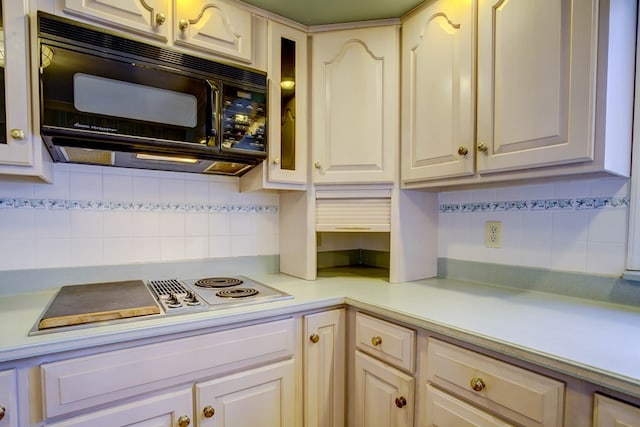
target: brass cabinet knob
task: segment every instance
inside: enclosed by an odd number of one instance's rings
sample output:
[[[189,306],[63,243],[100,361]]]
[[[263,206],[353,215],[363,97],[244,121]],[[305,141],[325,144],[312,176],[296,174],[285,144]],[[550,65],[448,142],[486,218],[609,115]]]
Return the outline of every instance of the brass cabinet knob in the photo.
[[[10,135],[13,139],[18,140],[23,140],[25,137],[25,132],[21,129],[11,129],[10,131]]]
[[[279,157],[277,157],[272,160],[272,164],[277,165],[275,166],[280,165],[281,161]]]
[[[482,378],[477,377],[472,379],[471,378],[470,385],[473,390],[474,390],[479,392],[483,390],[486,386]]]
[[[403,408],[407,403],[406,398],[402,396],[399,397],[395,399],[395,403],[398,408]]]
[[[458,155],[462,156],[466,156],[468,153],[468,149],[466,147],[462,146],[460,146],[457,151]]]
[[[486,143],[482,142],[480,142],[479,144],[478,142],[477,148],[478,152],[487,153],[488,151],[488,146]]]
[[[371,342],[373,346],[377,346],[382,344],[382,338],[379,336],[375,336],[371,338]]]
[[[309,338],[312,343],[318,343],[320,339],[320,336],[317,334],[311,334]]]
[[[318,161],[317,160],[314,164],[314,167],[317,169],[321,169],[322,167],[320,162]]]
[[[155,16],[155,21],[157,25],[161,25],[165,23],[166,19],[166,16],[162,13],[157,13]]]
[[[185,415],[183,415],[179,417],[177,421],[179,427],[185,427],[189,426],[191,421],[189,417]]]
[[[4,418],[6,411],[5,407],[1,406],[0,407],[0,420],[2,420]]]
[[[181,31],[185,31],[188,27],[189,25],[189,21],[186,19],[180,19],[178,24],[179,28]]]
[[[205,418],[210,418],[215,414],[215,410],[212,406],[208,405],[206,406],[205,406],[203,410],[203,414]]]

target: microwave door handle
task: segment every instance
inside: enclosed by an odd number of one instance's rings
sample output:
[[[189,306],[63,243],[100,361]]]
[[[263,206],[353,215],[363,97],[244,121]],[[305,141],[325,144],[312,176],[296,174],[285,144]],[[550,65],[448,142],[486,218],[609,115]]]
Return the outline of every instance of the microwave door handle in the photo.
[[[219,132],[218,133],[219,126],[220,108],[219,103],[220,91],[217,84],[208,80],[207,82],[209,85],[210,102],[211,112],[211,120],[209,124],[210,128],[209,131],[209,135],[216,140],[216,146],[218,146]]]

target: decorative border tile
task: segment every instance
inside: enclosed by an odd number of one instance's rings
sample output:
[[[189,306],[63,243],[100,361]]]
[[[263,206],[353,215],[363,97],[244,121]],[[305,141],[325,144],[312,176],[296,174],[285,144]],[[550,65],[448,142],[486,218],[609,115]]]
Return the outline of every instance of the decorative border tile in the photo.
[[[0,209],[45,209],[56,210],[60,209],[65,210],[98,210],[151,211],[186,212],[242,213],[277,213],[279,209],[277,205],[255,205],[233,204],[207,204],[185,203],[153,203],[110,201],[60,200],[62,199],[35,199],[13,198],[0,198]]]
[[[503,201],[497,202],[477,202],[469,203],[439,204],[439,213],[465,213],[488,212],[528,211],[571,210],[584,210],[608,208],[629,208],[629,197],[597,197],[591,198],[560,199]]]

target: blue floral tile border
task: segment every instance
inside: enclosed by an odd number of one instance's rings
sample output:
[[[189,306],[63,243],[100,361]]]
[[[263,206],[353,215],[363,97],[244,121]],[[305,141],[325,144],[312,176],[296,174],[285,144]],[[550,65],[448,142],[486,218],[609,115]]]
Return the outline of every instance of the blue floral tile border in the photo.
[[[609,208],[625,208],[629,207],[629,197],[598,197],[594,198],[544,199],[509,201],[439,204],[439,213],[458,213],[491,212],[526,211],[572,210],[583,210]]]
[[[103,201],[67,200],[57,199],[37,199],[15,198],[0,198],[0,209],[45,209],[68,210],[97,210],[152,211],[185,212],[242,213],[278,213],[278,205],[255,205],[233,204],[208,204],[186,203],[151,203],[137,202]]]

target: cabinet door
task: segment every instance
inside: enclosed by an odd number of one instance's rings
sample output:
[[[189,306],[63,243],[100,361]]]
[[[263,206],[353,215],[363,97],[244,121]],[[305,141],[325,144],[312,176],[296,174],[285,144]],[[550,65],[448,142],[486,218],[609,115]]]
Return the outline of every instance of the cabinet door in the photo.
[[[354,418],[356,427],[374,427],[378,426],[395,427],[406,427],[413,426],[414,410],[413,400],[414,390],[414,378],[356,350],[355,361],[355,392],[354,401],[355,413]]]
[[[10,370],[6,371],[0,372],[0,427],[18,427],[17,389],[16,378],[16,370]]]
[[[196,425],[203,427],[211,426],[222,427],[295,427],[295,381],[294,360],[289,360],[201,383],[196,384]]]
[[[570,0],[534,0],[511,2],[500,0],[480,0],[478,12],[477,141],[478,147],[477,166],[480,173],[494,172],[593,160],[594,156],[594,133],[597,36],[594,30],[598,28],[597,15],[597,0],[574,1]]]
[[[252,15],[249,11],[222,0],[193,0],[188,2],[177,1],[174,25],[175,43],[181,45],[219,54],[247,63],[251,63],[253,59],[253,40]]]
[[[602,395],[596,394],[594,400],[594,427],[636,427],[640,426],[640,408],[612,399]]]
[[[399,61],[398,56],[399,44],[398,27],[391,26],[328,32],[315,34],[312,41],[312,92],[313,182],[318,183],[362,183],[395,182],[397,170],[396,164],[399,130]]]
[[[61,421],[44,425],[51,427],[108,427],[119,426],[140,427],[185,427],[193,423],[192,388],[188,387],[178,391],[171,392],[92,412],[90,414],[74,417]]]
[[[473,406],[469,405],[462,401],[427,384],[425,418],[425,425],[432,426],[480,427],[512,427],[513,425],[505,422],[498,418]]]
[[[474,42],[475,34],[474,1],[462,2],[456,0],[437,0],[403,22],[402,41],[402,95],[402,178],[403,182],[448,177],[474,175],[475,86],[474,69]]]
[[[163,40],[168,40],[170,24],[165,20],[170,19],[170,0],[64,0],[64,11],[101,21],[147,35],[152,35]]]
[[[305,394],[305,427],[339,427],[344,425],[345,373],[345,309],[338,309],[305,316],[305,348],[304,370]]]
[[[34,162],[34,153],[33,136],[31,130],[29,91],[29,81],[27,19],[25,1],[4,0],[1,5],[2,9],[0,34],[1,38],[0,42],[4,55],[1,62],[0,75],[2,82],[2,87],[0,116],[0,163],[8,165],[21,166],[32,166]]]

